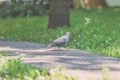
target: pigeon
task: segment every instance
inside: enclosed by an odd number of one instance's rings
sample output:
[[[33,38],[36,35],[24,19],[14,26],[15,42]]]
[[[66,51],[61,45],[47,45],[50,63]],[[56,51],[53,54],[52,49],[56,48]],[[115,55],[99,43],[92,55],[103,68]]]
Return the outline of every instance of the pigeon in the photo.
[[[55,40],[51,43],[48,45],[48,49],[49,48],[57,46],[59,50],[61,46],[64,47],[66,47],[69,40],[70,32],[65,32],[67,33],[63,36]]]

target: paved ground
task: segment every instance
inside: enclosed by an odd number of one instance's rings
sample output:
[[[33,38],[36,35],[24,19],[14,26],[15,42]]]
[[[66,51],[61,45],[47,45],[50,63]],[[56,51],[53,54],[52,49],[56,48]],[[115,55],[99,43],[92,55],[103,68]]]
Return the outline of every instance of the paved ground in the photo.
[[[0,51],[4,51],[9,53],[7,54],[12,57],[15,57],[22,54],[23,56],[23,53],[25,57],[22,60],[23,62],[28,63],[35,65],[39,68],[46,68],[51,69],[57,67],[59,65],[61,65],[65,67],[69,68],[69,71],[67,71],[67,75],[78,76],[80,80],[93,80],[93,78],[97,79],[101,79],[101,75],[102,77],[103,75],[101,72],[102,68],[107,67],[112,70],[107,75],[113,80],[118,80],[120,79],[119,74],[120,76],[120,60],[116,59],[117,58],[108,57],[97,55],[90,54],[89,52],[85,51],[78,50],[74,49],[64,49],[64,48],[60,50],[52,49],[46,49],[46,45],[42,44],[33,43],[29,42],[18,41],[8,40],[0,39]]]

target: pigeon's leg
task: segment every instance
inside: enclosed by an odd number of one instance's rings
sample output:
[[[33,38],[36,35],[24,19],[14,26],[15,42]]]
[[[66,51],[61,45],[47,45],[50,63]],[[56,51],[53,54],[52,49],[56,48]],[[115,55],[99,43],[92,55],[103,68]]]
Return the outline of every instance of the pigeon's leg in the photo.
[[[58,50],[60,50],[60,46],[58,46]]]
[[[67,44],[65,44],[64,46],[66,49],[67,45]]]

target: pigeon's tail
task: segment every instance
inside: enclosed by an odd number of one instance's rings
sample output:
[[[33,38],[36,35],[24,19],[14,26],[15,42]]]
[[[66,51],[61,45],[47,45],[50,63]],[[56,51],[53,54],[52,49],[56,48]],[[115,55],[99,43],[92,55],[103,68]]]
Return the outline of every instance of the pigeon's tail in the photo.
[[[53,47],[53,43],[49,43],[51,44],[48,44],[47,48],[49,48]]]

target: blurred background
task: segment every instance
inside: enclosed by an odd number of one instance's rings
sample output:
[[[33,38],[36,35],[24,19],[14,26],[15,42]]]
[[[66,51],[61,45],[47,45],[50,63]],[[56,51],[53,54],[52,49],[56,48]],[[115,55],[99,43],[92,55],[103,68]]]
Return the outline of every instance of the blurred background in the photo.
[[[30,16],[37,15],[42,15],[46,13],[46,11],[44,11],[49,9],[49,0],[0,0],[0,16],[1,18],[8,17],[13,17],[22,16],[20,17],[25,16],[23,17],[28,16],[26,17]],[[120,5],[120,0],[69,0],[69,1],[68,5],[69,4],[71,9],[74,9],[83,8],[88,10],[93,9],[97,9],[95,8],[100,9],[106,7],[119,7]]]

